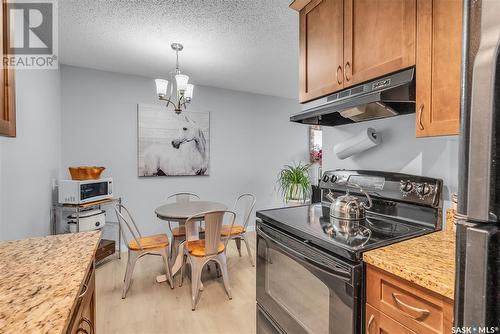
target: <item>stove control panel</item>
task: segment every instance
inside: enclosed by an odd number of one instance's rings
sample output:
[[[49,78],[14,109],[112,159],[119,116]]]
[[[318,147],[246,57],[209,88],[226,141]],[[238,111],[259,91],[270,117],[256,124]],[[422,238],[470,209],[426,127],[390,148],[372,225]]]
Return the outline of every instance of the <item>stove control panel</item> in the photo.
[[[415,193],[419,198],[420,199],[424,199],[429,196],[433,195],[433,194],[435,190],[435,186],[427,183],[425,182],[423,183],[413,182],[409,180],[405,180],[404,182],[403,179],[400,183],[400,189],[403,196],[406,197],[413,193]]]
[[[438,179],[407,174],[376,171],[350,170],[333,170],[324,172],[319,187],[328,192],[333,191],[339,194],[348,190],[353,193],[358,193],[360,188],[368,192],[373,196],[390,200],[397,200],[415,204],[436,207],[442,205],[442,180]]]

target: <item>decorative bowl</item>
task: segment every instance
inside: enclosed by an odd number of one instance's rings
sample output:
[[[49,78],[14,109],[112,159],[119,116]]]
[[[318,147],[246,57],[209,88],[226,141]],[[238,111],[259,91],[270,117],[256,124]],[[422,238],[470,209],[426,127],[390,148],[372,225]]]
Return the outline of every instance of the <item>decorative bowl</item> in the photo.
[[[70,167],[69,166],[69,170],[72,180],[94,180],[99,179],[102,173],[105,169],[105,167],[91,166],[74,166]]]

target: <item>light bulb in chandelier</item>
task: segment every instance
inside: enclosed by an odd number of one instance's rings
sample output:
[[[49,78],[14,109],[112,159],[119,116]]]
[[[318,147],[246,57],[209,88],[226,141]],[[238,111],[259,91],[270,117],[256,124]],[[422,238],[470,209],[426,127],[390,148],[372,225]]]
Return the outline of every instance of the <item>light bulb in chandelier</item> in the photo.
[[[187,84],[187,88],[184,94],[184,96],[187,100],[191,100],[193,96],[194,85],[192,84]]]
[[[182,94],[184,94],[186,91],[188,87],[188,84],[189,76],[181,74],[176,74],[175,77],[177,88],[178,91]]]
[[[159,79],[155,79],[157,95],[160,97],[164,97],[167,95],[168,81],[169,80]]]

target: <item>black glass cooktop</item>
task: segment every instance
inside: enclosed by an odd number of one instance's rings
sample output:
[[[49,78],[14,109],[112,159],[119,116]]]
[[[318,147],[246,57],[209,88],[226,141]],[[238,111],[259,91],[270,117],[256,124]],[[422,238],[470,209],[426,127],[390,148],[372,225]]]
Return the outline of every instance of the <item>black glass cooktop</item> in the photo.
[[[432,228],[388,217],[369,214],[365,220],[358,224],[343,226],[331,222],[329,217],[324,217],[320,203],[315,205],[291,207],[259,211],[256,215],[266,223],[278,228],[300,239],[306,240],[314,245],[352,260],[361,260],[362,252],[428,233],[433,232]]]

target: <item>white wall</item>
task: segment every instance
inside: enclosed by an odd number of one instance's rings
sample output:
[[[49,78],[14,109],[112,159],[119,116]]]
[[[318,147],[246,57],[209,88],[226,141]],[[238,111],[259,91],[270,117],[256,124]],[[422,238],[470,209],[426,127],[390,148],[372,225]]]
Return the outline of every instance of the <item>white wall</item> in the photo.
[[[57,178],[59,173],[60,159],[60,145],[61,141],[60,132],[60,72],[56,70],[19,70],[16,74],[16,96],[17,138],[0,137],[0,239],[16,239],[46,235],[50,230],[50,212],[52,197],[52,179]]]
[[[323,139],[324,146],[323,150],[324,164],[324,169],[344,168],[349,169],[367,169],[382,170],[429,176],[443,179],[445,187],[443,199],[449,201],[451,192],[456,192],[458,184],[458,136],[423,138],[415,138],[415,114],[403,116],[330,128],[324,128]],[[333,150],[334,145],[359,133],[368,127],[372,127],[383,137],[380,145],[358,155],[342,160],[338,159]]]
[[[194,100],[187,110],[210,111],[210,176],[139,178],[137,174],[137,104],[156,104],[154,79],[67,66],[61,66],[62,105],[62,171],[67,175],[66,169],[68,165],[89,164],[107,166],[104,176],[114,177],[114,189],[136,216],[145,233],[164,231],[164,226],[156,221],[154,210],[168,194],[181,191],[191,191],[197,193],[204,199],[220,201],[231,205],[238,193],[249,192],[257,195],[257,209],[281,205],[275,190],[277,172],[284,164],[308,159],[308,134],[306,126],[290,123],[287,117],[299,109],[298,103],[293,100],[200,86],[195,87]]]

